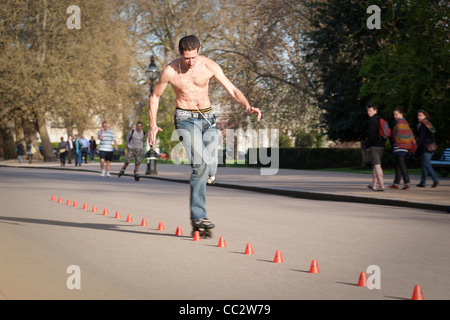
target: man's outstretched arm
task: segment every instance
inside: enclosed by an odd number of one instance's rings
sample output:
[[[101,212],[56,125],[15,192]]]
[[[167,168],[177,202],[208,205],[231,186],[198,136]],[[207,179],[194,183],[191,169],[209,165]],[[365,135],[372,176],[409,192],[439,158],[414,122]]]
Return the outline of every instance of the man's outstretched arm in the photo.
[[[260,121],[261,117],[261,112],[259,108],[255,108],[251,106],[241,91],[235,87],[233,83],[226,77],[223,71],[220,66],[211,59],[208,68],[213,72],[214,76],[230,95],[233,99],[246,109],[247,112],[251,114],[257,114],[257,120]]]
[[[148,137],[149,144],[152,146],[155,145],[157,133],[163,130],[157,126],[157,112],[160,98],[168,84],[167,68],[165,68],[161,74],[157,83],[155,87],[152,95],[149,102],[149,121],[150,125]]]

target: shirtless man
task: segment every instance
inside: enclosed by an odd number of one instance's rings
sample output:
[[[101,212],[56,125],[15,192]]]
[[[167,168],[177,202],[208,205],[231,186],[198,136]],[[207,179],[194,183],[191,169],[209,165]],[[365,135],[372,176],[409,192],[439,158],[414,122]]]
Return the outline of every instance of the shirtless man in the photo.
[[[176,97],[176,108],[174,118],[175,126],[180,139],[190,159],[192,170],[190,181],[190,216],[192,223],[193,231],[200,231],[201,236],[207,238],[212,236],[210,229],[214,227],[213,223],[206,218],[205,199],[206,183],[209,176],[214,176],[217,166],[217,158],[218,136],[215,117],[211,111],[211,104],[208,94],[210,80],[213,76],[221,84],[234,100],[244,107],[249,114],[257,114],[258,122],[261,117],[260,109],[251,107],[244,95],[231,82],[224,74],[220,66],[209,58],[199,55],[200,42],[194,35],[183,37],[179,42],[179,52],[181,57],[168,64],[162,72],[150,98],[149,109],[150,128],[149,133],[149,144],[154,146],[157,133],[163,130],[157,126],[156,117],[160,98],[168,84],[172,84]]]

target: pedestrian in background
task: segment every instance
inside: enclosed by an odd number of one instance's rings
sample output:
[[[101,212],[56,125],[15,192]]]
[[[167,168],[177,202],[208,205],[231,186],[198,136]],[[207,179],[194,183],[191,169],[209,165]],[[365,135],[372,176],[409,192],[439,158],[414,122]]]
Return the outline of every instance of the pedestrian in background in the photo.
[[[408,153],[414,152],[417,148],[413,133],[408,122],[404,118],[404,113],[402,108],[396,108],[393,113],[394,118],[396,121],[395,125],[392,131],[392,140],[394,161],[396,170],[393,184],[389,186],[389,188],[396,189],[400,189],[400,181],[402,177],[404,184],[402,190],[406,190],[410,188],[410,179],[406,165],[406,157]]]
[[[94,162],[95,154],[97,146],[96,142],[93,136],[91,136],[91,139],[89,141],[89,148],[90,158],[90,162]]]
[[[27,152],[29,164],[32,164],[33,158],[34,153],[35,155],[36,149],[32,143],[31,141],[27,146]]]
[[[143,123],[139,121],[136,125],[136,128],[131,130],[128,134],[126,138],[127,152],[124,165],[119,172],[118,177],[119,178],[124,174],[126,169],[133,158],[134,158],[135,164],[134,177],[136,181],[140,181],[139,168],[141,161],[143,146],[144,145],[145,133],[142,129],[143,129]]]
[[[83,159],[84,156],[84,163],[88,164],[87,163],[87,159],[90,145],[88,140],[87,140],[85,135],[83,134],[81,138],[81,154]],[[82,159],[81,160],[82,163]]]
[[[113,131],[108,128],[107,122],[102,122],[102,129],[98,133],[98,139],[100,140],[99,147],[99,152],[101,171],[101,177],[105,176],[110,177],[110,163],[113,158],[113,143],[116,151],[118,151],[118,147],[116,138]],[[106,166],[106,171],[104,170]]]
[[[435,140],[435,135],[436,131],[435,127],[431,123],[429,114],[425,110],[420,109],[417,114],[418,123],[417,128],[417,155],[420,156],[422,173],[420,183],[416,186],[421,187],[426,187],[426,180],[429,174],[433,181],[432,188],[436,188],[439,183],[438,177],[433,168],[431,164],[431,159],[433,155],[437,148]]]
[[[378,106],[374,104],[367,105],[367,113],[370,117],[368,121],[368,129],[366,145],[366,149],[369,155],[370,160],[372,165],[373,176],[373,180],[372,185],[368,185],[368,188],[374,191],[384,191],[385,187],[384,188],[383,171],[381,165],[381,160],[384,150],[386,139],[380,135],[380,117],[378,114]],[[379,187],[377,190],[377,182]]]
[[[77,137],[74,144],[75,146],[75,166],[81,166],[82,160],[82,150],[81,152],[82,147],[82,143],[80,137]]]
[[[23,145],[22,141],[18,141],[20,142],[17,144],[16,150],[18,158],[19,163],[21,164],[23,161],[23,157],[25,154],[25,149]]]
[[[68,144],[66,140],[65,142],[63,137],[61,137],[57,147],[58,149],[60,160],[61,166],[65,166],[65,161],[68,148]]]

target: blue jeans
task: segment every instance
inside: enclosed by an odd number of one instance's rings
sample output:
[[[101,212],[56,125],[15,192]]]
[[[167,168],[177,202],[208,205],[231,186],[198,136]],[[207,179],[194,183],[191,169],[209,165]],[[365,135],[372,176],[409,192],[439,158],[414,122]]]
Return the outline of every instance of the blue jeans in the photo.
[[[431,164],[431,160],[433,153],[425,152],[423,153],[422,153],[420,157],[421,161],[422,174],[420,184],[425,185],[428,174],[430,174],[431,178],[432,178],[433,182],[438,182],[438,178]]]
[[[75,153],[75,165],[77,166],[79,163],[81,166],[82,160],[82,155],[81,150],[77,150]]]
[[[218,158],[217,150],[218,146],[218,133],[215,118],[208,118],[209,122],[200,115],[196,118],[192,116],[184,115],[175,115],[174,121],[178,136],[190,160],[192,171],[190,178],[190,216],[191,220],[198,220],[206,217],[206,183],[208,176],[216,175]]]

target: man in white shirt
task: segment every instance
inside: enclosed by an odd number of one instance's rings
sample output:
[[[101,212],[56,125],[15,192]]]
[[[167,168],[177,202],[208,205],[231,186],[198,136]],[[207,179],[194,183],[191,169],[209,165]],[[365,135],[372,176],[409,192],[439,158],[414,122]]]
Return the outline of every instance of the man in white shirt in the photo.
[[[113,157],[113,144],[114,142],[115,150],[118,151],[118,147],[116,138],[113,131],[108,128],[107,122],[102,122],[102,129],[98,133],[98,139],[100,140],[99,149],[99,153],[101,169],[101,176],[105,176],[110,177],[110,162]],[[106,173],[105,170],[105,161],[106,163]]]

